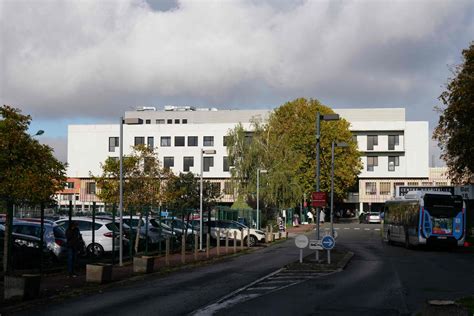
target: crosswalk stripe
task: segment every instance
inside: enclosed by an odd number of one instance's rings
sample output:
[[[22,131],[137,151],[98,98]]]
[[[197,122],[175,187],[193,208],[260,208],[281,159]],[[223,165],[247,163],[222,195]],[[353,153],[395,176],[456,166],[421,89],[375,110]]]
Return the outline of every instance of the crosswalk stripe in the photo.
[[[346,227],[345,226],[344,230],[350,230],[350,228]]]
[[[363,230],[368,231],[370,230],[370,228],[366,228]]]
[[[354,230],[360,230],[360,228],[354,228]]]
[[[380,230],[379,228],[377,228],[373,230],[377,231],[381,231]]]

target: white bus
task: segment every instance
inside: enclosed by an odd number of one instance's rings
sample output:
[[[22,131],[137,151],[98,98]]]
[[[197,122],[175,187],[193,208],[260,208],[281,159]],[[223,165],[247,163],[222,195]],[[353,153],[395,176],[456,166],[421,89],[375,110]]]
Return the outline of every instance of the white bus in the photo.
[[[384,208],[383,237],[390,244],[394,242],[402,243],[408,248],[413,245],[434,244],[439,243],[454,246],[463,246],[466,233],[466,212],[465,205],[461,196],[456,195],[446,192],[429,192],[413,191],[406,194],[404,197],[386,201]]]

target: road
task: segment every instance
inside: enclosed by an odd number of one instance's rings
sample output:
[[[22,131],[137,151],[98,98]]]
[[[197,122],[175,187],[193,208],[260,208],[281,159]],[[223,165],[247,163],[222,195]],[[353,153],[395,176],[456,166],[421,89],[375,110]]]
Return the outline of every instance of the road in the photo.
[[[38,307],[23,311],[19,315],[100,315],[184,315],[206,311],[205,307],[220,300],[218,307],[210,310],[219,315],[358,315],[400,315],[412,313],[420,309],[426,300],[435,298],[452,299],[474,293],[473,254],[428,250],[408,250],[401,247],[387,245],[381,241],[378,225],[335,224],[338,234],[337,247],[349,248],[355,255],[345,270],[335,274],[310,276],[289,286],[288,282],[278,290],[266,291],[260,295],[248,296],[237,303],[232,302],[234,296],[229,294],[273,273],[286,264],[297,260],[298,252],[292,240],[215,264],[182,271],[163,277],[150,277],[145,281],[135,282],[96,294]],[[280,277],[280,280],[291,280],[291,277]]]

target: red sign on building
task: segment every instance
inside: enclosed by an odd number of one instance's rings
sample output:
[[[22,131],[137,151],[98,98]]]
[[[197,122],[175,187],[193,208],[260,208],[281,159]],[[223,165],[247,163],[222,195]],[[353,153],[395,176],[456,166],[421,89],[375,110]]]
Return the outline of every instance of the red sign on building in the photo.
[[[312,192],[312,206],[315,207],[325,207],[327,204],[327,196],[325,192]]]

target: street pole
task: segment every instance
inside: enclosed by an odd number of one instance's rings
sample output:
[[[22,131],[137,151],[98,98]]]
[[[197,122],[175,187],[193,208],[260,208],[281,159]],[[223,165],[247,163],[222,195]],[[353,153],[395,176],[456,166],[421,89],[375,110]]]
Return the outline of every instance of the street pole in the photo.
[[[330,223],[331,235],[334,239],[333,220],[333,209],[334,189],[334,153],[335,143],[336,142],[332,141],[331,148],[331,187],[330,206]]]
[[[201,163],[200,170],[200,227],[199,250],[203,252],[203,245],[202,241],[203,237],[203,209],[202,211],[203,205],[203,155],[204,151],[201,147],[200,153],[201,151],[201,156],[200,165]]]
[[[120,147],[119,154],[120,174],[119,195],[119,219],[120,217],[119,230],[119,266],[123,266],[123,116],[120,119],[120,124],[119,147]]]
[[[318,110],[316,118],[316,192],[319,192],[320,188],[320,113]],[[320,241],[320,210],[319,205],[316,209],[316,217],[315,217],[317,222],[316,225],[316,239]],[[316,255],[315,253],[316,259],[315,257],[316,261],[319,261],[319,250],[316,250]]]
[[[259,229],[259,178],[260,170],[261,169],[257,168],[257,190],[256,199],[257,197],[256,206],[257,211],[256,224],[256,228]]]

